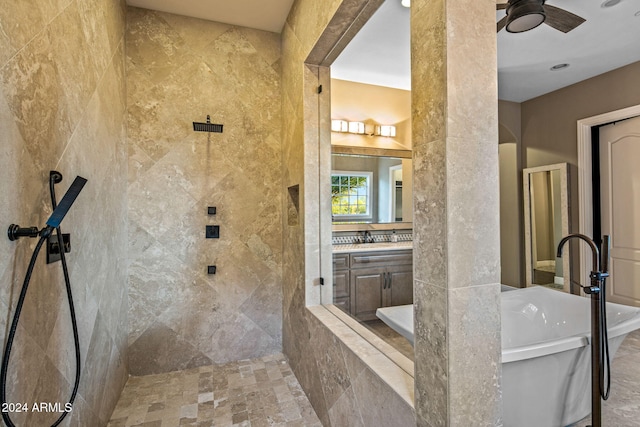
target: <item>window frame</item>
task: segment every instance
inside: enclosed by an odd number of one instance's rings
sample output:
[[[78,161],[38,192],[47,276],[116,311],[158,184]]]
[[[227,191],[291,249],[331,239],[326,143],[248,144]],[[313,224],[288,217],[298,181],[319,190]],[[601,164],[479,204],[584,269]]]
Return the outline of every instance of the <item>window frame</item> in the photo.
[[[367,195],[366,193],[367,201],[367,214],[333,214],[333,208],[331,212],[332,216],[332,222],[340,222],[359,221],[357,222],[369,221],[373,219],[373,211],[374,207],[373,202],[373,181],[374,175],[372,171],[336,170],[331,170],[331,180],[334,176],[363,177],[367,178]],[[333,195],[332,200],[333,202]]]

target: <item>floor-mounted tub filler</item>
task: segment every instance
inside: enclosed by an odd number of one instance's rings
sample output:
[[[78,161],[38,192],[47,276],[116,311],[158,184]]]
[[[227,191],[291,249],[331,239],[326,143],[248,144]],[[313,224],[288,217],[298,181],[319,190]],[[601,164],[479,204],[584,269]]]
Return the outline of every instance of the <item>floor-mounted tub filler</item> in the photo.
[[[586,417],[591,411],[590,299],[542,287],[535,286],[501,293],[502,319],[502,390],[505,427],[554,427],[567,426]],[[640,309],[607,302],[608,334],[611,359],[627,334],[640,328]],[[413,343],[413,305],[378,308],[378,317]]]

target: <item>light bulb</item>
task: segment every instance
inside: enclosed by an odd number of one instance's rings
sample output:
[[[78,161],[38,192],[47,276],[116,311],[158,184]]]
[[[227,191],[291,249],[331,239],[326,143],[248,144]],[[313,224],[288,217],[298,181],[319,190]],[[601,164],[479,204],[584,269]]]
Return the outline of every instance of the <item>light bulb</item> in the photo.
[[[410,0],[401,0],[402,7],[403,6],[408,8],[409,6],[410,8]]]

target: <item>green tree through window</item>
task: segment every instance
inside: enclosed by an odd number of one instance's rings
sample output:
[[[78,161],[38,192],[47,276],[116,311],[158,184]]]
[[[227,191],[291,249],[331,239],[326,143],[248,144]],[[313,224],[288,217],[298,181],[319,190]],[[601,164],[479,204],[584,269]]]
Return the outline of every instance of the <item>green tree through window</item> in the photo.
[[[357,172],[334,172],[331,177],[332,181],[332,214],[334,217],[371,217],[371,174],[366,172],[361,173]]]

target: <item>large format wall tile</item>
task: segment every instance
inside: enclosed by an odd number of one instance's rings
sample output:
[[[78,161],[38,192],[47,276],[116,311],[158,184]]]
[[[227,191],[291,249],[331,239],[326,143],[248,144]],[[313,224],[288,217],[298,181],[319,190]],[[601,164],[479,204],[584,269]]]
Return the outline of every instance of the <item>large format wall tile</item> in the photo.
[[[0,161],[0,215],[9,223],[41,227],[51,211],[48,190],[49,171],[55,169],[64,175],[62,183],[56,186],[59,199],[77,174],[89,180],[62,225],[63,232],[71,233],[72,251],[67,257],[70,272],[80,339],[81,373],[79,392],[73,410],[62,425],[105,425],[127,378],[127,307],[126,246],[127,242],[126,209],[127,159],[125,155],[124,0],[98,1],[51,0],[34,3],[9,2],[0,11]],[[17,331],[9,366],[7,400],[13,402],[67,402],[75,377],[75,358],[70,318],[60,264],[46,265],[42,252],[35,268]],[[0,298],[2,334],[7,330],[35,241],[23,239],[16,242],[0,239]],[[59,414],[32,413],[12,416],[17,425],[50,425]]]
[[[129,270],[131,373],[135,375],[171,371],[199,365],[257,357],[282,351],[282,298],[281,281],[282,247],[280,187],[281,177],[280,39],[277,34],[129,7],[127,34],[127,83],[129,182]],[[224,126],[222,134],[193,132],[192,122],[205,122],[207,116]],[[205,239],[205,225],[220,224],[220,239]],[[207,265],[217,265],[216,275],[207,275]],[[206,215],[209,205],[218,208],[215,216]]]
[[[283,126],[283,195],[291,194],[291,187],[299,189],[299,219],[283,218],[284,352],[324,425],[347,423],[370,425],[500,425],[498,293],[499,255],[498,249],[497,112],[494,21],[495,5],[489,0],[416,0],[412,2],[412,137],[414,153],[414,267],[416,314],[415,412],[408,404],[411,393],[403,400],[367,366],[353,363],[356,349],[344,347],[347,370],[331,348],[336,344],[323,335],[331,335],[305,305],[318,299],[304,293],[317,291],[310,284],[317,275],[317,225],[309,218],[317,218],[318,135],[317,118],[323,96],[311,96],[319,81],[304,61],[322,66],[344,22],[354,22],[354,11],[361,12],[375,3],[356,0],[295,0],[283,30],[282,105],[288,119]],[[338,367],[334,372],[327,369],[328,363]],[[290,201],[282,200],[289,214]]]
[[[282,33],[283,58],[282,63],[282,114],[288,118],[283,125],[283,179],[281,192],[284,198],[281,202],[286,215],[282,218],[283,236],[283,349],[295,374],[324,426],[369,425],[415,426],[415,414],[410,405],[398,395],[361,360],[362,355],[378,354],[368,343],[350,347],[323,322],[306,305],[308,301],[318,299],[305,294],[310,291],[306,284],[311,281],[310,266],[305,264],[305,257],[315,263],[313,254],[317,254],[318,228],[308,224],[317,224],[318,200],[311,196],[313,185],[318,186],[318,151],[317,134],[318,98],[307,95],[316,93],[318,75],[328,74],[328,70],[304,65],[314,45],[325,31],[327,37],[319,42],[320,50],[330,48],[330,42],[340,35],[333,29],[345,30],[345,23],[351,21],[367,2],[359,0],[338,1],[299,0],[294,3]],[[315,52],[318,58],[322,53]]]
[[[497,101],[495,60],[494,5],[490,0],[414,0],[411,7],[412,51],[412,124],[414,156],[414,290],[416,423],[420,426],[501,425],[499,273],[499,235]]]

